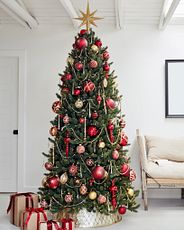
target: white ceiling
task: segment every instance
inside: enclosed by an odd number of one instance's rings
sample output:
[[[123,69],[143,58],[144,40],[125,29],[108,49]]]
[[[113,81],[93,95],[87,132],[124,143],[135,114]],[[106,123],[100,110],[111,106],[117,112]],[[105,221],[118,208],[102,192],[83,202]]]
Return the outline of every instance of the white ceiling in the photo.
[[[102,20],[97,22],[99,26],[106,25],[113,27],[115,26],[119,28],[127,27],[133,25],[148,25],[159,26],[160,21],[163,14],[163,8],[165,0],[89,0],[91,10],[97,9],[97,16],[105,18]],[[85,11],[87,2],[87,0],[9,0],[18,3],[24,4],[27,10],[31,15],[35,17],[38,23],[38,26],[46,25],[67,25],[72,26],[72,18],[64,7],[63,2],[71,2],[75,11],[79,16],[79,9]],[[20,26],[20,23],[16,19],[9,15],[5,9],[2,9],[2,2],[5,0],[0,0],[0,24],[5,25],[11,25]],[[182,6],[184,11],[184,0],[181,0],[180,3],[181,8],[176,9],[174,15],[169,22],[169,24],[184,24],[184,12],[181,10]]]

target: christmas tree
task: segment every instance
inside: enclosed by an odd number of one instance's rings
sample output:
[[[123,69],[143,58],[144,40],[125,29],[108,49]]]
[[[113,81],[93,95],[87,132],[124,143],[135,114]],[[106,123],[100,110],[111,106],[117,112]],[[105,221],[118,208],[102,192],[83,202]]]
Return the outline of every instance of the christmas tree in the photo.
[[[95,36],[95,32],[88,27],[91,24],[95,25],[95,20],[100,18],[94,17],[95,12],[90,13],[89,4],[85,15],[82,11],[82,24],[87,24],[87,29],[82,29],[76,37],[71,51],[67,60],[67,65],[63,73],[59,74],[61,81],[59,85],[60,93],[56,94],[58,99],[52,104],[52,109],[55,114],[55,119],[51,122],[52,126],[50,130],[51,138],[48,139],[52,144],[48,154],[43,153],[48,159],[44,166],[48,171],[43,179],[41,188],[39,192],[41,196],[41,205],[46,208],[48,207],[54,213],[63,212],[72,213],[76,213],[85,208],[88,212],[99,212],[103,214],[108,215],[113,213],[124,214],[128,208],[131,211],[136,211],[138,207],[135,200],[139,192],[134,190],[132,183],[135,179],[135,172],[130,167],[130,159],[127,155],[128,139],[124,132],[125,123],[121,109],[121,97],[116,86],[114,71],[111,71],[112,62],[109,62],[110,55],[99,38]]]

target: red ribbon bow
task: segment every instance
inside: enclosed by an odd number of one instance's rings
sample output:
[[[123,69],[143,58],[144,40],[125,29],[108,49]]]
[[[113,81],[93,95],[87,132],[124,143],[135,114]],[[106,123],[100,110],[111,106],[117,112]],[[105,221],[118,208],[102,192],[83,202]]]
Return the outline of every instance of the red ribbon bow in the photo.
[[[49,220],[48,222],[47,220],[47,230],[53,230],[52,228],[53,224],[52,226],[53,223],[55,228],[57,230],[62,230],[62,229],[58,224],[57,222],[53,220]]]
[[[26,198],[26,207],[24,208],[29,208],[29,200],[31,201],[31,205],[32,209],[34,206],[33,197],[32,199],[32,194],[33,194],[35,193],[28,192],[26,193],[18,193],[11,195],[9,205],[7,209],[7,212],[8,214],[11,209],[12,206],[13,208],[13,224],[14,222],[14,218],[15,214],[14,216],[15,210],[15,197],[21,196],[25,196]]]
[[[109,190],[111,193],[111,203],[113,207],[113,209],[115,209],[117,205],[116,197],[116,193],[118,190],[118,188],[115,184],[115,179],[113,179],[112,182],[111,187],[110,185]]]
[[[35,213],[37,213],[37,230],[39,230],[40,214],[40,212],[43,216],[45,221],[48,221],[46,213],[45,213],[43,208],[27,208],[23,215],[23,230],[24,230],[24,225],[28,225],[29,222],[32,214]],[[25,222],[24,221],[25,212],[26,214],[28,211],[28,215]]]
[[[71,230],[72,230],[72,225],[73,219],[69,218],[70,219],[63,219],[61,220],[62,224],[62,226],[64,229]],[[67,222],[69,225],[69,229],[66,227]]]

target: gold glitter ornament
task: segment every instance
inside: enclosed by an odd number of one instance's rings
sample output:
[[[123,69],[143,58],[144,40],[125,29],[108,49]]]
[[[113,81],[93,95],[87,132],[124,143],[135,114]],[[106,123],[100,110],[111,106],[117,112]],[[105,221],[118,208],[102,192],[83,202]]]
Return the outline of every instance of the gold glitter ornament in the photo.
[[[83,106],[83,101],[81,99],[77,99],[77,101],[75,103],[75,107],[78,108],[82,108]]]
[[[68,62],[71,66],[72,65],[74,64],[74,60],[70,55],[67,59],[67,64]]]
[[[89,198],[89,199],[94,200],[97,198],[97,193],[94,191],[90,191],[89,196],[88,194]]]
[[[128,194],[131,198],[134,194],[134,190],[132,188],[128,188],[127,191]]]
[[[94,53],[98,53],[99,51],[98,45],[97,47],[94,43],[91,47],[91,49]]]
[[[66,184],[66,183],[68,180],[68,176],[66,172],[64,173],[60,176],[60,183],[62,184]]]
[[[100,148],[105,148],[105,142],[103,141],[99,141],[98,146]]]

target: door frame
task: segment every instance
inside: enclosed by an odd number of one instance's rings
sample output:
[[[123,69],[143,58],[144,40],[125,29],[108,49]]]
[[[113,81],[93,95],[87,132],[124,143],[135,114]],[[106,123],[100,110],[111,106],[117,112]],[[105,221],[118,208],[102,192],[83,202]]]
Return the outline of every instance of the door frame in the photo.
[[[18,139],[17,160],[17,181],[16,190],[18,190],[14,192],[20,192],[24,190],[24,158],[26,138],[25,134],[26,114],[26,91],[27,93],[26,86],[27,75],[26,72],[26,52],[24,49],[16,50],[0,49],[0,57],[14,57],[18,58],[18,115],[17,113],[18,119]]]

